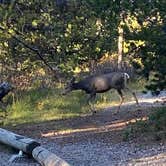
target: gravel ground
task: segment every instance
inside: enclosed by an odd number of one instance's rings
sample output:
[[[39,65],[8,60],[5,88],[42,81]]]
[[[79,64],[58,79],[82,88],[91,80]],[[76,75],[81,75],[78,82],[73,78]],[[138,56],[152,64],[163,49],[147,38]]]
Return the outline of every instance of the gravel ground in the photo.
[[[74,166],[105,166],[126,165],[145,165],[149,164],[153,165],[155,161],[155,165],[162,165],[166,164],[166,147],[163,145],[154,145],[149,147],[147,146],[139,146],[133,142],[124,142],[116,144],[106,143],[101,142],[97,141],[90,141],[86,142],[80,142],[73,144],[67,144],[63,147],[52,142],[47,144],[46,148],[55,153],[59,156],[66,160],[69,163]],[[153,162],[152,159],[148,160],[149,158],[153,158]]]
[[[87,135],[83,134],[70,135],[70,139],[65,139],[64,137],[58,138],[56,136],[52,136],[44,138],[37,137],[36,139],[47,149],[54,153],[65,160],[73,166],[124,166],[157,166],[166,166],[166,144],[157,142],[156,143],[152,142],[146,143],[139,141],[134,140],[127,142],[120,141],[116,141],[118,135],[112,131],[106,131],[104,137],[101,137],[101,134],[95,135],[92,133]],[[16,154],[16,151],[4,145],[0,144],[0,166],[39,166],[39,164],[31,158],[26,157],[17,160],[13,163],[9,163],[9,160],[13,154]],[[160,100],[165,99],[166,93],[164,92],[159,98],[153,97],[149,94],[142,97],[142,101],[144,106],[157,101],[156,106]],[[99,119],[101,124],[107,123],[111,120],[107,117],[110,117],[109,109],[105,109],[107,110],[102,113],[97,115],[102,119]],[[119,119],[120,118],[125,116],[125,110],[119,115]],[[87,125],[88,121],[83,122]],[[53,128],[51,123],[50,129]],[[78,139],[74,137],[82,137]],[[124,109],[126,106],[126,104],[124,104]],[[130,107],[128,103],[127,105],[133,111]],[[40,130],[42,127],[40,125]],[[28,135],[33,138],[33,136]],[[34,127],[35,133],[36,131]],[[113,122],[113,116],[112,119]],[[106,122],[103,121],[106,120]],[[76,126],[76,124],[73,125]]]
[[[164,166],[165,163],[166,165],[166,146],[162,144],[147,146],[149,145],[139,145],[133,142],[123,142],[115,144],[89,140],[87,141],[80,142],[74,143],[70,143],[63,145],[63,146],[52,141],[48,143],[48,140],[44,139],[43,139],[39,141],[42,142],[44,141],[44,147],[53,152],[65,160],[73,166],[113,166],[117,165],[121,166],[126,165],[133,165],[140,166],[147,165],[156,166],[156,165],[160,166]],[[17,160],[13,163],[8,162],[13,152],[11,149],[7,149],[0,152],[1,159],[0,160],[1,161],[0,166],[40,166],[35,161],[29,158],[24,158]]]

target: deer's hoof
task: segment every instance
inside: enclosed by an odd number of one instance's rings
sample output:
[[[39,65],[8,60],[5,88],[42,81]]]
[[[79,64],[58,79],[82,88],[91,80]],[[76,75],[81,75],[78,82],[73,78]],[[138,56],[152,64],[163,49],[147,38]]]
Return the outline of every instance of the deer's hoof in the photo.
[[[116,115],[120,112],[118,111],[116,111],[112,114],[115,115]]]
[[[141,105],[139,104],[137,104],[136,107],[137,110],[141,109]]]
[[[94,115],[98,112],[95,110],[91,112],[92,114],[93,115]]]
[[[96,109],[90,109],[92,115],[96,114],[97,113]]]
[[[140,103],[136,103],[134,104],[136,107],[140,106]]]
[[[94,109],[93,114],[96,114],[98,112],[95,110]]]

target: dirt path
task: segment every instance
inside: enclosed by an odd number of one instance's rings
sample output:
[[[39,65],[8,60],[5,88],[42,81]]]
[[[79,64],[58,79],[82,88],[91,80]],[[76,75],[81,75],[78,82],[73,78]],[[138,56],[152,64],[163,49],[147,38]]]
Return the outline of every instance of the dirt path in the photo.
[[[164,165],[166,162],[166,147],[164,143],[154,142],[146,138],[141,138],[135,139],[131,141],[125,142],[123,140],[123,133],[126,126],[129,122],[133,122],[139,119],[145,119],[151,111],[151,107],[156,107],[161,106],[161,102],[165,98],[162,96],[158,98],[145,96],[141,96],[139,100],[141,102],[139,107],[137,107],[132,103],[125,103],[119,113],[114,115],[115,107],[107,108],[105,110],[97,112],[95,115],[92,115],[65,120],[53,121],[38,124],[26,125],[22,125],[12,128],[7,128],[19,134],[25,135],[29,137],[35,138],[41,142],[46,148],[55,153],[67,161],[74,166],[99,166],[106,165],[110,166],[115,165]],[[5,165],[9,158],[10,150],[0,151],[0,156],[2,156],[3,160],[1,163],[5,166]],[[23,166],[30,162],[29,165],[38,165],[33,160],[27,159],[22,162],[18,161],[12,165],[19,165]],[[5,148],[0,145],[1,150]]]

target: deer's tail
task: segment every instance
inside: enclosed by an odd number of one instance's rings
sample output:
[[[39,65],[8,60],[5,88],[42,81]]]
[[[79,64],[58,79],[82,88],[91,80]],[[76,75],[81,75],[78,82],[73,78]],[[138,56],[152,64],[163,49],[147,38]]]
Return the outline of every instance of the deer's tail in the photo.
[[[124,79],[125,87],[127,84],[127,80],[131,77],[126,73],[124,73]]]

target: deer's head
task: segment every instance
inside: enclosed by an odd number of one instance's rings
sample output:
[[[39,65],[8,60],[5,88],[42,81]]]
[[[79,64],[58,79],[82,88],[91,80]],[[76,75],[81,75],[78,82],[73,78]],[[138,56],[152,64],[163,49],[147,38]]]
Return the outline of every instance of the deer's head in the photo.
[[[62,95],[65,95],[73,90],[73,85],[75,81],[75,77],[73,77],[67,84],[64,89],[62,93]]]

